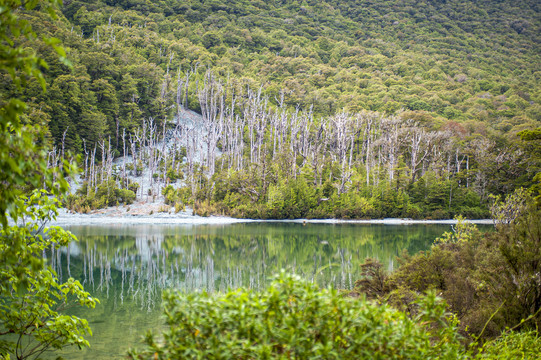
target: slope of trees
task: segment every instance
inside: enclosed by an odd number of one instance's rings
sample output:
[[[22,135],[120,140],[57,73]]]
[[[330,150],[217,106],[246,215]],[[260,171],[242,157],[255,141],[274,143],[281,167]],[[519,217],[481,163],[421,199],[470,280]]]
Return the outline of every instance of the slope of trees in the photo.
[[[365,111],[357,113],[339,112],[334,115],[315,118],[313,110],[288,109],[283,91],[277,105],[272,105],[263,88],[237,87],[234,81],[223,82],[212,72],[206,72],[197,92],[202,115],[198,123],[183,120],[186,113],[179,103],[177,120],[159,124],[153,117],[127,138],[125,130],[120,140],[123,154],[128,151],[132,156],[113,171],[113,147],[111,143],[101,142],[90,152],[85,148],[85,177],[89,185],[84,188],[88,196],[92,186],[97,193],[101,181],[112,178],[122,187],[139,190],[138,196],[163,194],[172,206],[192,205],[199,214],[218,213],[244,217],[271,218],[325,217],[357,218],[390,216],[446,218],[459,214],[480,218],[488,215],[486,205],[489,195],[506,193],[519,185],[529,185],[539,166],[539,155],[528,142],[517,139],[510,142],[469,133],[464,126],[456,122],[437,128],[428,126],[420,119],[407,112],[390,115]],[[148,169],[149,185],[146,189],[134,185],[126,174],[140,172],[139,168]],[[85,201],[70,203],[73,208],[92,205]],[[101,152],[102,161],[100,166],[92,166]],[[496,140],[503,141],[507,148],[502,149]]]
[[[50,64],[43,72],[51,91],[44,95],[32,81],[23,89],[17,89],[4,77],[1,90],[5,96],[25,96],[30,107],[27,122],[48,124],[50,144],[57,146],[49,158],[54,165],[68,149],[83,154],[85,172],[86,196],[73,208],[85,209],[124,202],[130,192],[110,198],[109,194],[130,190],[139,197],[159,194],[169,181],[184,176],[178,197],[205,213],[215,212],[233,215],[282,218],[304,216],[372,217],[376,216],[447,217],[460,213],[473,217],[484,216],[488,193],[504,194],[519,186],[529,186],[539,166],[539,158],[515,136],[518,131],[539,127],[541,110],[537,68],[539,61],[539,5],[534,1],[489,3],[462,0],[442,2],[402,1],[365,2],[337,1],[225,2],[176,1],[145,2],[132,0],[120,2],[96,1],[74,1],[64,4],[63,17],[53,22],[38,12],[23,14],[40,32],[61,38],[73,65],[71,69],[57,61],[44,44],[36,48]],[[152,168],[149,188],[128,183],[126,168]],[[290,209],[280,209],[280,199],[305,187],[309,194]],[[132,164],[123,164],[122,175],[113,170],[112,161],[120,155],[132,157]],[[196,124],[182,121],[186,109],[196,110],[203,116]],[[175,138],[175,144],[163,149],[160,140]],[[96,195],[102,182],[107,198]]]
[[[404,2],[383,1],[378,3],[342,1],[276,2],[272,4],[235,1],[224,4],[190,1],[180,5],[172,1],[155,2],[151,4],[135,1],[118,2],[74,1],[64,5],[65,22],[60,24],[42,23],[43,30],[52,32],[67,44],[70,59],[77,65],[72,73],[53,65],[49,70],[49,81],[58,91],[41,111],[54,115],[51,127],[57,145],[69,123],[67,138],[70,147],[82,150],[80,139],[113,138],[117,147],[122,127],[131,131],[145,118],[153,117],[158,121],[173,117],[178,103],[197,111],[201,111],[196,87],[210,68],[220,77],[230,77],[256,88],[263,85],[270,101],[276,103],[280,90],[286,94],[285,102],[288,107],[312,108],[315,116],[332,115],[342,110],[357,112],[362,109],[392,114],[401,109],[409,110],[438,128],[450,120],[462,122],[470,132],[507,132],[530,126],[540,120],[541,110],[535,64],[539,63],[539,8],[535,1],[490,3],[463,1],[425,3],[413,0]],[[195,71],[195,80],[188,83],[184,78]]]

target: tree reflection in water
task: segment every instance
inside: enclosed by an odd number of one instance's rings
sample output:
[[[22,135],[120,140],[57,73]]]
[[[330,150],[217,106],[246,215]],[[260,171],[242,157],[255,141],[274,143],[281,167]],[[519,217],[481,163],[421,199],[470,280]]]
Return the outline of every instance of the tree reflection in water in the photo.
[[[168,288],[190,291],[224,292],[229,288],[247,287],[257,290],[267,285],[268,278],[281,269],[286,269],[322,286],[351,289],[358,274],[359,264],[367,257],[374,257],[385,263],[391,270],[394,266],[393,258],[406,248],[410,253],[428,248],[434,238],[447,230],[448,226],[413,226],[311,225],[304,227],[298,224],[240,224],[224,226],[135,226],[113,227],[83,226],[70,228],[80,240],[63,249],[53,248],[45,255],[61,280],[65,276],[78,278],[85,287],[98,297],[109,299],[112,292],[116,303],[123,305],[127,298],[141,310],[149,311],[159,304],[162,290]]]

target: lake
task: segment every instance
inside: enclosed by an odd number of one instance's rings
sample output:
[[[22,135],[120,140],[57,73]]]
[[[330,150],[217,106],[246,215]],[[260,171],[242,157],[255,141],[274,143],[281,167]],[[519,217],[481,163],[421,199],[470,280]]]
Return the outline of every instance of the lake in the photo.
[[[428,249],[436,237],[451,229],[450,225],[422,225],[310,224],[273,222],[267,223],[246,223],[223,225],[143,225],[73,226],[65,227],[78,237],[79,241],[66,248],[52,249],[46,255],[60,278],[65,281],[69,276],[78,279],[91,294],[99,298],[102,303],[93,310],[73,308],[70,313],[88,319],[94,335],[90,339],[91,348],[80,351],[72,348],[51,355],[52,359],[59,355],[72,359],[101,359],[122,358],[128,348],[141,345],[141,338],[148,329],[159,330],[163,325],[160,308],[161,294],[164,289],[174,288],[184,291],[200,291],[215,292],[240,287],[262,289],[267,285],[271,276],[282,269],[295,273],[321,286],[331,286],[343,289],[351,289],[359,275],[359,265],[368,257],[377,258],[391,271],[397,266],[394,258],[405,249],[411,254]]]

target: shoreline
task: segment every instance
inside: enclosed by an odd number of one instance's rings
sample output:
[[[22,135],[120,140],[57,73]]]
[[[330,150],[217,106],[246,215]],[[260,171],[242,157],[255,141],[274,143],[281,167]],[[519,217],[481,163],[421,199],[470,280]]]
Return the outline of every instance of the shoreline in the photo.
[[[60,226],[87,225],[197,225],[224,225],[240,223],[288,223],[311,224],[334,224],[338,225],[345,224],[386,225],[403,225],[434,224],[453,225],[457,223],[457,220],[450,219],[432,220],[419,220],[395,218],[356,220],[330,219],[283,219],[279,220],[265,219],[243,219],[221,216],[214,216],[204,217],[195,215],[191,215],[187,212],[183,212],[176,214],[162,213],[138,215],[134,215],[123,213],[109,214],[108,212],[87,214],[69,213],[64,209],[60,209],[59,213],[55,221],[51,221],[49,225]],[[476,224],[483,225],[491,225],[494,223],[492,219],[466,219],[466,221]]]

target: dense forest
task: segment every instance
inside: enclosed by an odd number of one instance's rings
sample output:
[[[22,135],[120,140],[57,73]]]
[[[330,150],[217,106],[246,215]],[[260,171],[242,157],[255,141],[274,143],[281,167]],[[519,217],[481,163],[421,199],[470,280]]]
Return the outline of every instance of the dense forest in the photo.
[[[44,95],[35,81],[18,91],[5,76],[1,90],[4,96],[23,96],[31,107],[26,120],[47,125],[51,144],[50,163],[55,166],[68,153],[79,154],[84,186],[68,202],[68,208],[79,211],[165,196],[171,211],[190,206],[200,215],[217,214],[258,218],[368,218],[381,217],[448,218],[460,214],[473,218],[488,217],[489,194],[503,195],[520,186],[532,186],[540,167],[539,148],[520,138],[541,125],[541,101],[539,89],[540,35],[539,3],[535,1],[379,1],[287,1],[261,2],[167,1],[66,1],[59,19],[52,21],[39,12],[23,14],[39,33],[53,35],[64,44],[71,67],[62,64],[45,44],[36,50],[50,65],[42,70],[49,89]]]

